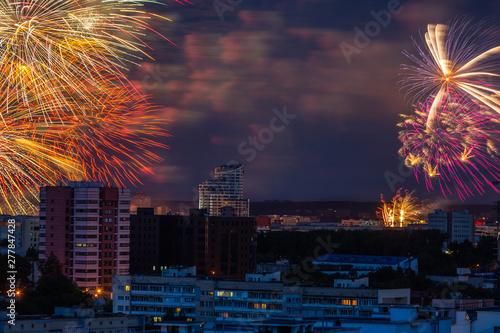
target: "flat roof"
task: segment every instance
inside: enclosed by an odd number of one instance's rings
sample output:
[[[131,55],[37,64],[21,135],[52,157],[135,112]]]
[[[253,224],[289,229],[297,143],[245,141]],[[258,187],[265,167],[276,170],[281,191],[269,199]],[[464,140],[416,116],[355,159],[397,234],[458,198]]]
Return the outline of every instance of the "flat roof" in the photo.
[[[335,263],[349,264],[350,263],[375,264],[382,264],[393,265],[408,260],[408,257],[384,256],[357,255],[343,254],[325,254],[315,259],[316,262]]]

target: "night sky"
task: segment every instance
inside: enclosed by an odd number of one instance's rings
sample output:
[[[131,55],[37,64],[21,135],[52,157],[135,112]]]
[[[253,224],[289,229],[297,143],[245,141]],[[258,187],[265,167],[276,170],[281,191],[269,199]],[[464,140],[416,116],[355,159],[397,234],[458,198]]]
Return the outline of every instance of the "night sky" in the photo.
[[[339,200],[378,201],[382,192],[388,197],[399,187],[417,189],[417,197],[429,197],[424,185],[416,182],[414,176],[397,172],[400,162],[397,152],[400,146],[396,124],[400,121],[399,114],[413,112],[398,84],[401,63],[408,62],[402,54],[403,49],[414,51],[411,38],[423,33],[428,23],[445,23],[458,16],[466,15],[477,21],[490,18],[494,23],[500,16],[500,0],[425,0],[403,1],[353,0],[349,1],[323,0],[233,0],[224,13],[218,13],[211,1],[194,1],[193,5],[183,6],[172,2],[167,6],[153,9],[171,18],[173,22],[158,21],[153,23],[160,32],[172,40],[177,47],[149,36],[156,62],[145,61],[130,73],[135,85],[153,98],[162,108],[162,115],[171,121],[166,127],[171,136],[164,141],[171,149],[161,152],[165,159],[163,163],[151,166],[156,176],[143,176],[144,185],[132,190],[141,190],[157,199],[190,200],[194,197],[193,189],[213,172],[214,167],[232,161],[242,162],[245,169],[245,196],[253,200]],[[387,26],[376,24],[371,12],[379,12],[394,8]],[[372,30],[368,41],[358,41],[356,50],[356,27],[364,31],[369,22],[373,28],[380,27],[380,31]],[[486,195],[471,198],[467,203],[492,202],[496,197],[491,190]],[[391,187],[386,180],[388,175],[397,175],[401,181]],[[353,47],[347,59],[340,45]],[[438,191],[430,197],[443,198]],[[219,4],[227,4],[228,0],[220,0]]]

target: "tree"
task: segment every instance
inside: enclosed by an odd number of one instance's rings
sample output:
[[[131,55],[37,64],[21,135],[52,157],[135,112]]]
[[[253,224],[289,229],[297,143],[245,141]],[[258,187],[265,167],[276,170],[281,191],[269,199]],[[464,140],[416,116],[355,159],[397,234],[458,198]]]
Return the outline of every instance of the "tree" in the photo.
[[[380,268],[374,272],[368,274],[370,281],[370,285],[375,288],[380,289],[389,288],[387,289],[396,288],[410,288],[410,282],[406,276],[402,268],[400,266],[396,271],[389,266],[385,266]]]
[[[38,252],[35,248],[31,247],[26,251],[26,259],[27,259],[31,261],[38,261]]]
[[[42,274],[35,288],[30,291],[25,293],[18,305],[18,311],[22,314],[53,314],[55,306],[70,307],[74,306],[83,307],[93,307],[93,303],[91,295],[87,294],[70,279],[62,273],[62,266],[55,255],[52,252],[48,259],[40,265],[40,270]]]
[[[51,252],[48,258],[44,261],[39,264],[39,269],[43,277],[49,277],[53,276],[62,275],[62,266],[55,254]]]

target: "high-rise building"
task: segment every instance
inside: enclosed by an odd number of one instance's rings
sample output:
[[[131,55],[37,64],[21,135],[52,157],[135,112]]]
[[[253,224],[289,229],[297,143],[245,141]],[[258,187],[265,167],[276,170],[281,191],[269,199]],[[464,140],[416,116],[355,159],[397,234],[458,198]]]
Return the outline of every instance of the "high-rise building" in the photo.
[[[154,208],[138,208],[137,215],[131,215],[131,265],[130,270],[132,274],[160,274],[162,269],[174,266],[196,266],[198,275],[224,276],[230,278],[243,278],[247,272],[253,272],[256,262],[256,219],[249,217],[220,217],[208,216],[205,210],[192,209],[189,216],[171,215],[154,215]]]
[[[461,243],[467,240],[473,244],[475,240],[475,225],[473,217],[467,210],[460,212],[445,212],[438,209],[433,213],[428,214],[428,229],[438,229],[442,232],[447,234],[449,242],[454,242]]]
[[[44,260],[53,252],[62,264],[63,273],[75,281],[79,286],[88,290],[99,290],[112,292],[113,274],[129,274],[130,236],[130,190],[113,187],[104,187],[101,183],[78,182],[71,182],[66,186],[49,186],[40,188],[40,230],[39,259]]]
[[[233,207],[235,216],[249,216],[249,199],[243,199],[243,176],[244,172],[242,164],[232,164],[219,166],[215,168],[214,180],[207,180],[199,185],[199,209],[207,209],[211,216],[216,216],[221,215],[221,209],[224,207]]]

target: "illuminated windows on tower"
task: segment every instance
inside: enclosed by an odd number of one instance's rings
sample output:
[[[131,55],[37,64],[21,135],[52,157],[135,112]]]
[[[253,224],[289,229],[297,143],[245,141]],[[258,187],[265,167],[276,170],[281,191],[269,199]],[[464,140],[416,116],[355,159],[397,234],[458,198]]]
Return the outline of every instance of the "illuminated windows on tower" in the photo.
[[[214,180],[207,180],[199,185],[199,209],[206,208],[211,216],[228,215],[240,216],[244,217],[249,216],[249,199],[243,199],[243,174],[244,172],[242,164],[232,164],[219,166],[215,168],[215,173]]]

